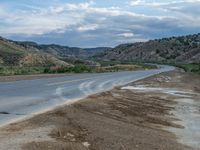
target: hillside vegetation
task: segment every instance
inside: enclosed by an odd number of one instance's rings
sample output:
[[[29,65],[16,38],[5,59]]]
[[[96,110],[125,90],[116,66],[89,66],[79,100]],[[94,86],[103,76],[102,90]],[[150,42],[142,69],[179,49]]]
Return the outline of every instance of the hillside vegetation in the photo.
[[[147,42],[143,42],[130,44],[123,44],[116,47],[111,50],[105,52],[97,55],[96,54],[95,59],[113,60],[122,61],[141,62],[145,62],[166,63],[184,64],[193,63],[200,63],[200,33],[198,34],[185,36],[166,38],[154,40],[151,40]]]
[[[72,48],[65,46],[53,45],[39,45],[33,42],[19,42],[10,40],[0,37],[0,75],[8,75],[29,74],[48,73],[52,73],[75,72],[90,72],[89,66],[95,66],[99,64],[95,62],[82,59],[88,56],[92,56],[96,52],[101,52],[106,48],[96,48],[94,52],[92,49],[88,49],[84,50],[80,48]]]
[[[0,38],[0,64],[6,66],[23,66],[36,67],[51,66],[63,66],[69,65],[69,64],[63,61],[62,61],[55,57],[46,53],[35,51],[32,50],[22,46],[18,44],[17,43],[6,39]]]
[[[183,69],[187,72],[191,72],[200,73],[200,64],[180,64],[176,66]]]

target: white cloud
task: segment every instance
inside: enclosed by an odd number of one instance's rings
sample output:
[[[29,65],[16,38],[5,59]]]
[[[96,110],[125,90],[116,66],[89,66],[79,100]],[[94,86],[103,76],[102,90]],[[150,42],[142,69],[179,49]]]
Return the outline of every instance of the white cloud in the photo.
[[[99,27],[98,26],[97,24],[89,24],[85,25],[82,25],[78,27],[78,31],[84,32],[85,31],[95,30]]]
[[[77,26],[77,30],[80,31],[94,30],[98,28],[98,24],[105,23],[108,19],[110,17],[124,16],[131,17],[145,17],[150,18],[150,17],[133,13],[125,10],[121,10],[120,8],[116,7],[105,8],[93,7],[92,6],[95,2],[91,1],[86,3],[73,4],[69,3],[62,5],[46,8],[42,9],[42,8],[35,9],[34,11],[24,10],[22,11],[20,10],[16,12],[8,12],[4,10],[1,14],[0,18],[4,18],[4,23],[8,25],[1,27],[0,32],[2,34],[14,34],[41,35],[50,32],[57,31],[61,31],[69,29],[73,26]],[[93,18],[93,21],[88,23],[84,20],[88,20],[89,17]],[[95,18],[96,15],[99,18]]]
[[[118,35],[122,37],[129,38],[134,37],[134,34],[132,33],[122,33]]]
[[[143,0],[131,0],[130,3],[130,5],[135,6],[140,5],[144,5],[145,3],[145,1]]]
[[[162,11],[170,17],[175,18],[177,19],[179,26],[192,27],[198,27],[200,23],[200,15],[199,17],[200,10],[199,8],[200,4],[200,0],[173,0],[169,1],[147,0],[130,0],[130,5],[135,7],[140,6],[145,6],[143,7],[154,9],[150,11],[158,12],[156,11]]]
[[[128,3],[134,7],[143,6],[155,10],[154,15],[145,10],[141,13],[134,12],[135,9],[127,9],[123,7],[108,7],[98,6],[93,0],[85,3],[68,3],[52,5],[47,7],[34,7],[34,9],[28,9],[11,11],[5,8],[0,9],[0,33],[2,36],[23,35],[33,37],[40,37],[45,36],[46,39],[51,39],[61,41],[72,43],[74,45],[77,43],[92,43],[97,45],[98,42],[104,46],[103,44],[107,44],[114,45],[119,43],[128,42],[143,41],[152,38],[157,38],[163,36],[174,35],[192,31],[197,28],[200,29],[200,18],[198,15],[200,10],[191,8],[197,8],[196,3],[200,4],[198,0],[176,0],[169,2],[146,0],[133,0]],[[158,9],[165,12],[163,15],[156,13]]]
[[[191,3],[200,2],[200,0],[178,0],[164,1],[160,1],[156,0],[158,1],[154,0],[155,1],[151,0],[130,0],[129,4],[132,6],[139,6],[137,5],[146,6],[159,7],[169,5],[178,4]]]

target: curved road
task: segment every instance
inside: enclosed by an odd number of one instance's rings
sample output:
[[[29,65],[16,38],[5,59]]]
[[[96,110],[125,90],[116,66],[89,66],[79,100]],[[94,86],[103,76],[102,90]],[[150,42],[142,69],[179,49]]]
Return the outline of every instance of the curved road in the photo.
[[[115,86],[123,85],[128,83],[134,81],[141,79],[163,72],[169,71],[175,68],[168,66],[161,66],[161,68],[152,70],[140,71],[125,72],[103,73],[95,74],[97,73],[89,74],[81,74],[67,75],[63,77],[52,78],[32,80],[27,80],[11,82],[4,82],[0,83],[0,125],[11,122],[24,118],[32,116],[33,114],[43,110],[53,108],[66,102],[70,100],[82,98],[91,94],[108,90],[112,89]]]

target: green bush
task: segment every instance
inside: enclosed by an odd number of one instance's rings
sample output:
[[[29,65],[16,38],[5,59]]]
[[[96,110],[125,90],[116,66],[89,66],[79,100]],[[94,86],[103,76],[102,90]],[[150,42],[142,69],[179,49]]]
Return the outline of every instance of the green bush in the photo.
[[[92,72],[92,69],[89,67],[85,65],[75,65],[73,69],[73,72],[78,73],[88,72]]]
[[[183,71],[190,72],[200,72],[200,64],[195,64],[193,63],[191,64],[178,65],[176,66],[185,70]]]
[[[72,72],[77,73],[91,72],[93,71],[92,68],[85,65],[80,65],[80,64],[78,65],[65,67],[63,66],[56,68],[45,68],[43,73],[74,73]]]

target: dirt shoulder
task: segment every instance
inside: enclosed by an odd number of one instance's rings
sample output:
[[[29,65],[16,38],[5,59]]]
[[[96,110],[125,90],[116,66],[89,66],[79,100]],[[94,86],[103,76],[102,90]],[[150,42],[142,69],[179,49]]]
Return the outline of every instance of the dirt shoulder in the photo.
[[[68,75],[71,75],[69,74],[39,74],[35,75],[22,75],[6,76],[0,76],[0,82],[10,82],[14,81],[27,80],[31,80],[45,78],[61,77]]]
[[[200,91],[200,76],[181,72],[179,71],[172,71],[174,72],[165,73],[136,82],[130,84],[122,88],[118,87],[110,91],[90,96],[87,98],[73,104],[59,108],[44,114],[38,115],[28,120],[19,123],[15,123],[1,129],[0,130],[0,149],[3,150],[9,149],[40,150],[76,150],[80,149],[101,150],[157,150],[186,150],[193,149],[186,145],[180,144],[177,133],[169,129],[175,129],[184,130],[184,127],[175,113],[178,103],[176,99],[184,96],[177,90],[199,93]],[[176,92],[171,92],[176,90]]]

